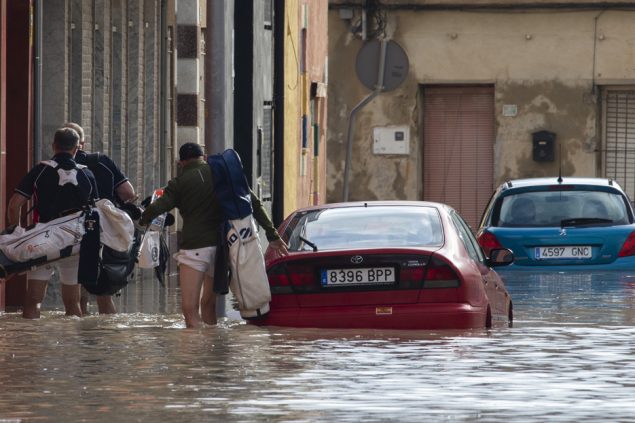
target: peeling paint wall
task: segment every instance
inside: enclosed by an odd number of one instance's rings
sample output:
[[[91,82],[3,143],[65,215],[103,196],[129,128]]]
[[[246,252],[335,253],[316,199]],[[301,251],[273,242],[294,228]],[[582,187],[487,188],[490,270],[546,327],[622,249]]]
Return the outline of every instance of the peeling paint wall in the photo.
[[[410,65],[408,77],[402,86],[393,91],[380,94],[359,112],[353,130],[353,159],[350,178],[350,200],[395,199],[421,200],[422,187],[421,170],[422,125],[420,89],[422,85],[494,84],[496,120],[494,147],[494,186],[508,178],[556,175],[561,164],[563,175],[599,176],[601,165],[597,151],[601,146],[600,86],[635,85],[635,30],[633,10],[519,10],[437,11],[393,8],[386,10],[387,22],[386,36],[401,45],[408,55]],[[350,110],[370,92],[359,82],[355,73],[355,59],[363,42],[349,30],[352,20],[341,19],[338,7],[329,11],[329,123],[327,200],[339,201],[342,197],[347,130]],[[410,153],[407,157],[372,154],[372,128],[385,125],[408,125],[410,129]],[[552,162],[535,162],[532,158],[532,132],[546,130],[556,133],[556,159]],[[506,106],[516,106],[517,113],[513,116],[503,115]],[[353,8],[356,17],[359,9]],[[403,4],[422,2],[399,2]]]
[[[518,106],[518,114],[514,117],[506,117],[498,110],[498,130],[496,142],[497,150],[501,152],[496,157],[495,179],[499,182],[510,178],[548,176],[558,174],[561,165],[562,175],[595,176],[596,156],[595,149],[598,141],[596,134],[596,115],[597,107],[590,93],[591,87],[586,84],[575,84],[567,85],[559,81],[536,81],[529,83],[512,81],[497,84],[497,105],[514,104]],[[556,133],[556,159],[552,162],[534,162],[532,158],[532,133],[545,128]]]

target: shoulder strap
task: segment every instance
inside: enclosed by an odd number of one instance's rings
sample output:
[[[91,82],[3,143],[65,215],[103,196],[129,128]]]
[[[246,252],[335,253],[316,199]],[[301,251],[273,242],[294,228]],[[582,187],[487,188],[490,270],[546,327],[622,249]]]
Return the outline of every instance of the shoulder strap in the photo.
[[[43,164],[52,167],[53,169],[57,169],[59,166],[59,165],[55,160],[49,159],[51,160],[45,160],[40,162],[40,164]],[[88,167],[85,165],[80,164],[76,163],[76,169],[84,169]]]
[[[40,163],[51,167],[55,169],[56,169],[60,166],[59,165],[55,160],[51,159],[49,160],[44,160],[40,162]]]

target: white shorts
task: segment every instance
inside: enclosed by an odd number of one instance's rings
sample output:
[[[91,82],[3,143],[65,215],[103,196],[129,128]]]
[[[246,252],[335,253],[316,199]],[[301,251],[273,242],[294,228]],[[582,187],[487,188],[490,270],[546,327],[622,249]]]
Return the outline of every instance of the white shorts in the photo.
[[[197,249],[181,250],[174,254],[173,256],[179,265],[185,265],[213,277],[215,260],[216,248],[218,247],[206,247]]]
[[[28,279],[41,280],[47,281],[52,277],[55,272],[57,272],[61,283],[65,285],[74,285],[78,284],[78,276],[79,254],[78,254],[46,264],[37,267],[33,270],[27,272]]]

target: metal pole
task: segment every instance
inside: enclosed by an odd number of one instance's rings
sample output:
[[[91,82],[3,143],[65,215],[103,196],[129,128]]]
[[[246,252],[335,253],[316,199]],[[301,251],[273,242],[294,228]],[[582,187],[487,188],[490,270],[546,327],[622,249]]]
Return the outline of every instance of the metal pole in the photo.
[[[34,104],[34,139],[33,143],[34,153],[34,163],[38,163],[41,159],[42,131],[42,51],[43,13],[43,0],[37,0],[35,4],[35,59],[34,82],[35,87]]]
[[[381,40],[380,45],[380,50],[377,83],[374,90],[352,109],[350,114],[347,135],[347,149],[345,163],[343,187],[343,200],[344,202],[348,201],[349,193],[349,179],[352,155],[352,135],[355,116],[358,111],[375,97],[382,92],[383,88],[385,60],[386,56],[386,40]]]

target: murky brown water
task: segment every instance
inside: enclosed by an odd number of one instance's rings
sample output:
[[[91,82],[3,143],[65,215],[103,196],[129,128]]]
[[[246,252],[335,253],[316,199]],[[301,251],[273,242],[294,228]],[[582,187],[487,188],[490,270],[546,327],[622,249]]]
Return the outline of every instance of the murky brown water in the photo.
[[[0,421],[109,421],[195,422],[204,421],[291,421],[295,422],[394,421],[634,421],[635,411],[635,277],[621,274],[585,275],[519,275],[507,280],[515,304],[515,327],[473,332],[416,332],[300,330],[246,326],[232,309],[217,327],[198,330],[184,330],[176,288],[160,289],[154,281],[133,284],[117,302],[122,313],[114,316],[64,317],[61,312],[50,308],[39,321],[26,321],[13,312],[0,315]]]

